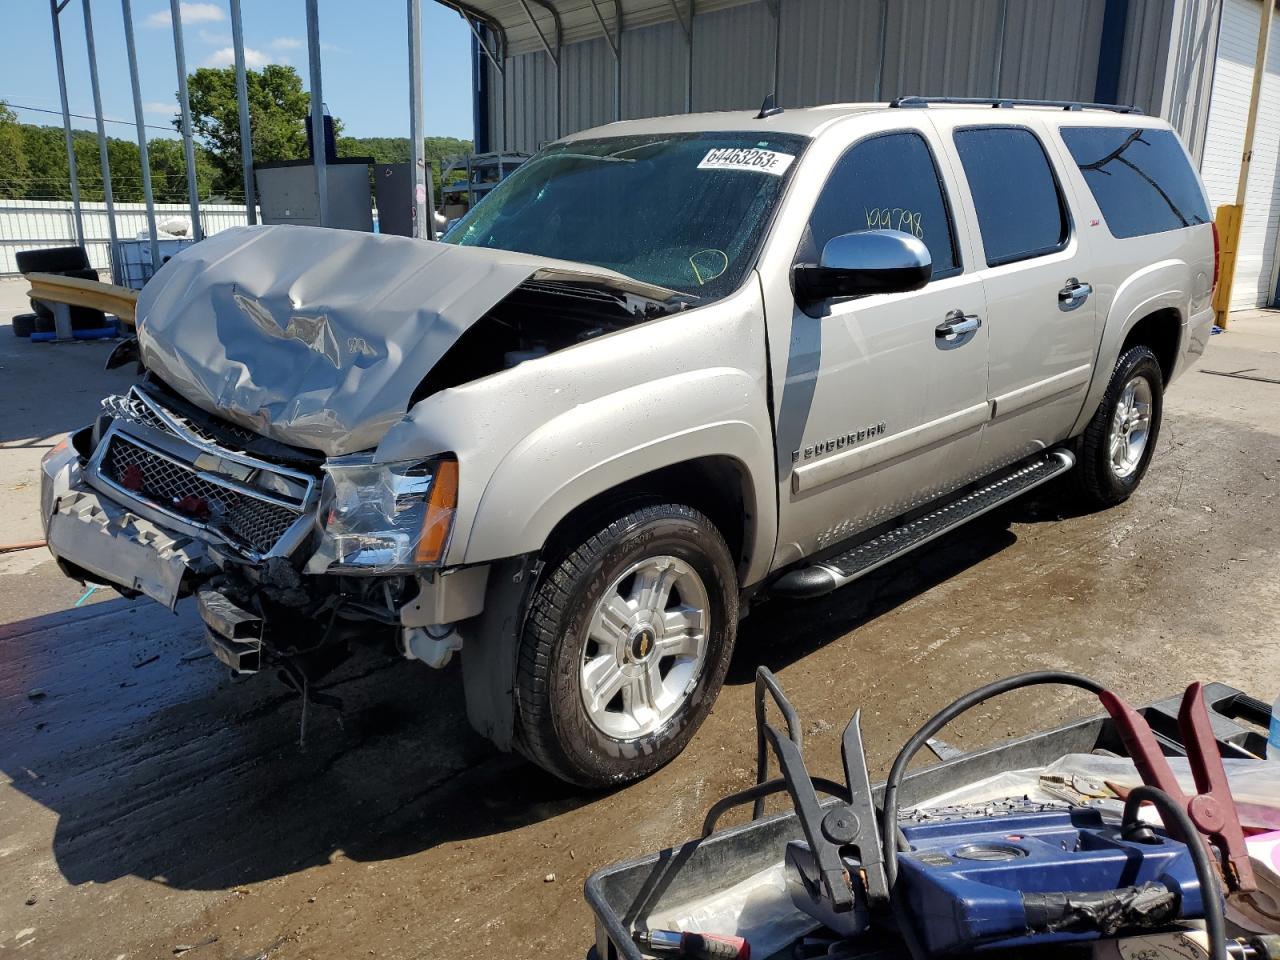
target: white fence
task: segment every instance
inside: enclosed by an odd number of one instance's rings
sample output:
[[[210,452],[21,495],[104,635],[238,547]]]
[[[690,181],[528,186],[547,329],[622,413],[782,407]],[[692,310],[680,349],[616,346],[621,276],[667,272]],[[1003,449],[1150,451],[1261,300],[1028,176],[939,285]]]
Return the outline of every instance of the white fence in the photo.
[[[18,274],[15,255],[20,250],[73,245],[77,242],[72,204],[68,201],[20,200],[0,200],[0,276]],[[105,203],[83,203],[81,207],[85,234],[85,243],[91,264],[101,270],[110,270],[108,220]],[[201,204],[200,218],[205,235],[248,223],[244,204]],[[118,238],[134,238],[148,230],[144,203],[115,203],[115,216]],[[188,204],[155,204],[157,218],[190,215]]]

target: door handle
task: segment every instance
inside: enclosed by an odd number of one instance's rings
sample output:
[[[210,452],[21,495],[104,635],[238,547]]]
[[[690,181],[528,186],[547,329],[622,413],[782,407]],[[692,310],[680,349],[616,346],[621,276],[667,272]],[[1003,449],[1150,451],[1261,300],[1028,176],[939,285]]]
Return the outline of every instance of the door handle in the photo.
[[[944,322],[937,325],[935,329],[935,339],[952,342],[981,328],[982,321],[978,316],[967,314],[960,310],[953,310],[947,314]]]
[[[1073,276],[1067,281],[1065,286],[1058,293],[1059,307],[1064,310],[1071,310],[1083,304],[1093,291],[1092,285],[1086,282],[1082,282]]]

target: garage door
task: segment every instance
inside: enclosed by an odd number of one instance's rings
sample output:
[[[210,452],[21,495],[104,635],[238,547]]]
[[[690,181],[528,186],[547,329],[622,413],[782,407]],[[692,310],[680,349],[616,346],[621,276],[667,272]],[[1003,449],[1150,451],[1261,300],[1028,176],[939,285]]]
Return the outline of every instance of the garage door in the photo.
[[[1280,236],[1280,15],[1273,18],[1267,63],[1260,104],[1239,252],[1232,293],[1231,310],[1270,305],[1274,301],[1277,240]],[[1204,155],[1201,172],[1213,206],[1235,202],[1240,158],[1242,153],[1262,6],[1258,0],[1226,0],[1223,8]]]

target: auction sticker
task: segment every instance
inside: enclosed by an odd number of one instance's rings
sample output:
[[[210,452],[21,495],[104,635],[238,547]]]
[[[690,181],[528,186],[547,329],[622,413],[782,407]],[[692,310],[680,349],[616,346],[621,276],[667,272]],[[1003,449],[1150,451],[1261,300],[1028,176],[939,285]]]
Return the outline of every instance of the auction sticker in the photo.
[[[709,151],[698,165],[698,169],[712,169],[762,172],[776,176],[781,176],[795,159],[794,155],[758,148],[717,148]]]

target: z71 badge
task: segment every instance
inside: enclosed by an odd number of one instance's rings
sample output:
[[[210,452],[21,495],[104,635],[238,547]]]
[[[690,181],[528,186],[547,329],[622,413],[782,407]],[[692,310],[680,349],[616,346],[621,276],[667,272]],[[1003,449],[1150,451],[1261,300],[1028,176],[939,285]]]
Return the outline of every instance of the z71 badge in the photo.
[[[886,423],[882,421],[834,438],[828,439],[806,447],[802,450],[793,451],[792,459],[793,463],[811,459],[844,449],[857,443],[885,434],[887,429]]]

